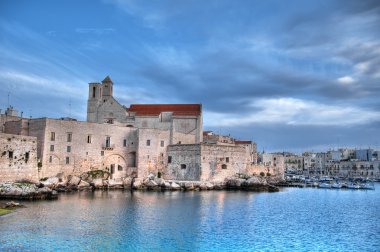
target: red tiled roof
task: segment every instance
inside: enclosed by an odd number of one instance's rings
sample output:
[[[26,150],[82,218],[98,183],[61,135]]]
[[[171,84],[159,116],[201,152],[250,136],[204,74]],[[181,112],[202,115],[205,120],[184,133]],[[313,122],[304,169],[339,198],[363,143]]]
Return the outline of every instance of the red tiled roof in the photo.
[[[235,143],[236,144],[252,144],[252,141],[240,141],[236,140]]]
[[[135,112],[137,117],[138,116],[157,116],[161,114],[159,113],[166,112],[173,112],[174,117],[175,116],[197,116],[201,114],[201,104],[131,104],[130,109],[129,107],[128,112]]]

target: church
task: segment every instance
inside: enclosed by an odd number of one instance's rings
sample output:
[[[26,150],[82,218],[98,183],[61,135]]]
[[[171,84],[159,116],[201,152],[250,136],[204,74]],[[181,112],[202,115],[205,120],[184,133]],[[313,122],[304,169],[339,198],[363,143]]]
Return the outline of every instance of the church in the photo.
[[[182,180],[222,180],[227,176],[245,172],[251,163],[255,162],[252,157],[256,154],[256,144],[246,140],[244,146],[234,139],[210,142],[210,132],[203,132],[202,109],[202,104],[132,104],[128,107],[119,103],[113,96],[113,82],[108,75],[103,81],[89,84],[87,108],[87,121],[79,121],[69,118],[54,119],[48,118],[29,119],[15,116],[8,120],[3,118],[2,138],[8,138],[12,135],[33,137],[30,141],[36,141],[35,156],[38,169],[31,176],[41,178],[54,176],[58,173],[81,175],[85,171],[100,170],[109,171],[111,179],[118,180],[128,177],[146,177],[149,173],[162,175],[165,179]],[[12,169],[13,164],[9,159],[9,155],[0,158],[0,163],[10,164],[6,169]],[[18,145],[13,147],[11,141],[8,146],[9,151],[17,152]],[[203,135],[207,136],[208,141],[203,140]]]

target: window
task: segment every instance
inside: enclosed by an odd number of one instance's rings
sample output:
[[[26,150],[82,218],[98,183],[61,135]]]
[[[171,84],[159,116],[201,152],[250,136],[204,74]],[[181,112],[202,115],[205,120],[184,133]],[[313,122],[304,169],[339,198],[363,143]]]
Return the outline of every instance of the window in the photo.
[[[128,146],[127,145],[127,141],[128,140],[124,139],[123,144],[124,147]]]
[[[181,164],[181,169],[186,169],[186,164]]]
[[[51,155],[49,158],[49,163],[53,163],[52,162],[53,157]]]
[[[93,87],[93,93],[92,97],[95,98],[96,96],[96,87]]]
[[[72,140],[72,133],[67,133],[67,142],[71,142]]]
[[[104,151],[101,151],[101,156],[104,156]]]
[[[226,163],[229,163],[229,157],[226,157]]]
[[[150,146],[150,140],[147,140],[146,143],[147,146]]]
[[[181,144],[181,141],[179,141],[178,144]]]
[[[227,165],[225,164],[223,164],[222,167],[222,169],[227,169]]]
[[[50,139],[51,141],[55,141],[55,132],[51,132]]]
[[[161,140],[161,147],[164,147],[164,142],[165,141]]]
[[[66,157],[66,164],[70,164],[70,158],[68,157]]]
[[[106,148],[110,148],[111,143],[110,140],[110,136],[106,136],[106,141],[105,145],[106,143]]]
[[[87,143],[91,143],[92,142],[92,138],[91,135],[88,135],[87,138]]]
[[[52,151],[53,153],[54,149],[54,145],[50,145],[50,151]]]
[[[115,172],[115,165],[113,164],[111,164],[111,174],[114,174]]]
[[[118,171],[122,171],[123,169],[123,167],[119,165],[118,166]]]
[[[28,152],[26,152],[25,155],[25,162],[28,162],[30,153]]]
[[[71,146],[67,146],[67,152],[71,152]]]
[[[13,151],[9,151],[8,153],[9,157],[9,159],[13,159]]]
[[[172,156],[168,156],[168,163],[171,163],[172,161]]]

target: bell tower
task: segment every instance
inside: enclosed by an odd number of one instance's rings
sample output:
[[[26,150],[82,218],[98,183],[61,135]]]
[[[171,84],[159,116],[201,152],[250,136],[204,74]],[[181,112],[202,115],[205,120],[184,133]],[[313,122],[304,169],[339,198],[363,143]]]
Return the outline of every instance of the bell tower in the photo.
[[[106,99],[113,96],[113,83],[110,77],[108,75],[102,82],[102,90],[103,88],[102,97],[104,99]]]
[[[101,101],[102,97],[102,84],[98,83],[89,83],[89,91],[87,107],[87,121],[90,122],[97,122],[97,111]]]

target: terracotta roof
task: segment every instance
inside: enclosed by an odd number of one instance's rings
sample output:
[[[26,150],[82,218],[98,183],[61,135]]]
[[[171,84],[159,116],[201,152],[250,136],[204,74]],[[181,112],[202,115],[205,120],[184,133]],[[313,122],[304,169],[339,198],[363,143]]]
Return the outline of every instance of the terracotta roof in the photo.
[[[236,139],[235,144],[252,144],[252,141],[241,141],[237,140]]]
[[[130,109],[129,107],[128,112],[135,112],[137,117],[138,116],[157,116],[161,114],[159,113],[166,112],[173,112],[174,117],[175,116],[197,116],[201,114],[201,104],[131,104]]]

